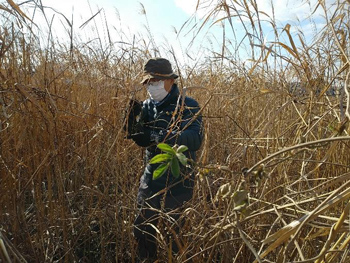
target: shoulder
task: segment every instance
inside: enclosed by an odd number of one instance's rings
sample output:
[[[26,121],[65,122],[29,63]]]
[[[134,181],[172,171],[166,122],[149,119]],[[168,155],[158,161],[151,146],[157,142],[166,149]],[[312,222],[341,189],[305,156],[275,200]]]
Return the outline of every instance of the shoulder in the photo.
[[[193,107],[199,107],[199,104],[194,98],[186,96],[185,98],[185,102],[186,106]]]

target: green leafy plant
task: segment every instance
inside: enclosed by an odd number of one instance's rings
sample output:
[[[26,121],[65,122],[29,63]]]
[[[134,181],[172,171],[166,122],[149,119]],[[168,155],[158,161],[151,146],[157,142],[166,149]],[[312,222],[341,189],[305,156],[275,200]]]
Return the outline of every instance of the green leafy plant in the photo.
[[[157,147],[164,152],[155,156],[150,160],[150,164],[155,164],[160,163],[160,164],[154,172],[153,175],[153,180],[155,180],[162,176],[168,169],[170,166],[171,173],[175,176],[173,177],[178,178],[180,175],[180,163],[184,166],[186,166],[188,160],[186,156],[185,156],[183,152],[187,151],[188,147],[184,145],[179,146],[175,145],[172,147],[169,145],[165,143],[161,143],[157,145]]]

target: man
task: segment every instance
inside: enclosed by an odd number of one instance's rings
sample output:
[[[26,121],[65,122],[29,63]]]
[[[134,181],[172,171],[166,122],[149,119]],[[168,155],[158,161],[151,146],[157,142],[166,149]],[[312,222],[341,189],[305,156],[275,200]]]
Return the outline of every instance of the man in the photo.
[[[150,159],[162,152],[157,147],[157,143],[164,142],[172,146],[176,144],[188,146],[188,150],[184,153],[188,159],[196,160],[196,151],[200,148],[202,140],[202,118],[199,113],[199,105],[194,99],[181,96],[179,89],[175,82],[178,77],[173,71],[170,62],[163,58],[153,58],[148,60],[144,67],[144,76],[141,82],[147,90],[150,98],[146,100],[141,104],[134,104],[128,118],[128,137],[134,140],[139,146],[146,147],[146,153],[145,157],[146,165],[144,172],[141,178],[137,197],[137,201],[140,212],[134,223],[134,233],[138,243],[138,252],[140,259],[155,259],[157,250],[155,226],[156,228],[161,212],[169,212],[181,207],[186,202],[192,198],[194,178],[193,169],[189,166],[180,166],[181,176],[175,176],[171,173],[170,169],[159,178],[152,180],[153,173],[159,164],[149,164]],[[175,253],[178,248],[175,243],[172,248]],[[180,214],[171,217],[176,221]]]

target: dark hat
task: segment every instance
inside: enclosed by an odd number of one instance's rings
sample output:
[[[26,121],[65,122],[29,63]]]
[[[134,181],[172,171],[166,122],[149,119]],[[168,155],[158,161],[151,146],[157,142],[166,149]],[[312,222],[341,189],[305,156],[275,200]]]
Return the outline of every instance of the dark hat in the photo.
[[[167,59],[161,58],[150,58],[144,66],[144,75],[141,84],[143,84],[148,80],[152,78],[161,79],[174,79],[178,78],[178,75],[174,74],[170,63]]]

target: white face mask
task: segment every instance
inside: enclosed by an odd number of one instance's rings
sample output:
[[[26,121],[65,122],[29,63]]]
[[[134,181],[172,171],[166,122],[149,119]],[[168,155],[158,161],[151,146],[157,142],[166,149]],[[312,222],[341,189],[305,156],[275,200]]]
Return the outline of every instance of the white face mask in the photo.
[[[151,82],[147,84],[147,89],[148,93],[152,100],[159,102],[163,100],[168,94],[164,87],[164,81],[158,81],[156,82]]]

